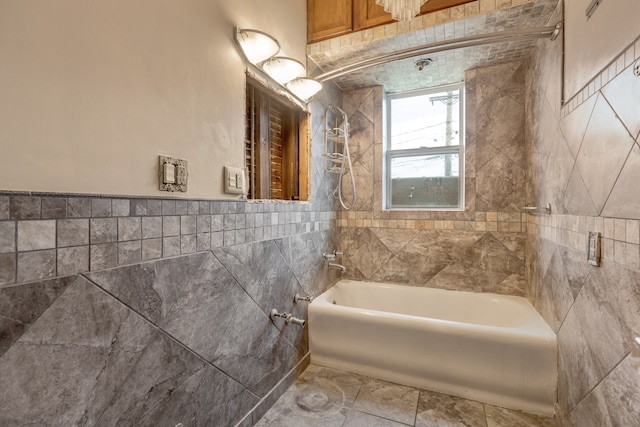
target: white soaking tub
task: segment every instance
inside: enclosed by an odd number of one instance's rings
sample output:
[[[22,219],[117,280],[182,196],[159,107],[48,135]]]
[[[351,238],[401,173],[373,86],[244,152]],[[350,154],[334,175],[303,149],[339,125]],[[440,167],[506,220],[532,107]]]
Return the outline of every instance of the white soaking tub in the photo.
[[[556,399],[557,373],[556,369],[557,349],[555,334],[526,299],[519,297],[424,288],[347,280],[342,280],[315,299],[309,306],[309,342],[312,363],[365,375],[397,383],[454,395],[495,405],[548,416],[553,416]]]

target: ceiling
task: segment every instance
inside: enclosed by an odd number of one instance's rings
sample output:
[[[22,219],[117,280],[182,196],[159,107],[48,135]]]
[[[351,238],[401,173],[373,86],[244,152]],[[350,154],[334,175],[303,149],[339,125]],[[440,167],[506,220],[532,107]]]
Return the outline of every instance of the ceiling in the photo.
[[[559,0],[532,0],[532,1],[481,15],[477,15],[452,22],[377,40],[344,46],[340,43],[332,43],[331,48],[321,51],[314,49],[308,49],[308,57],[318,68],[314,76],[366,59],[385,54],[426,44],[463,37],[508,30],[555,25],[557,22],[548,22]],[[453,50],[390,62],[350,73],[332,80],[343,90],[349,90],[377,85],[382,85],[388,93],[400,92],[462,81],[466,70],[524,58],[530,55],[535,44],[535,39],[525,41],[515,41]],[[420,72],[415,65],[416,60],[427,57],[434,61]]]

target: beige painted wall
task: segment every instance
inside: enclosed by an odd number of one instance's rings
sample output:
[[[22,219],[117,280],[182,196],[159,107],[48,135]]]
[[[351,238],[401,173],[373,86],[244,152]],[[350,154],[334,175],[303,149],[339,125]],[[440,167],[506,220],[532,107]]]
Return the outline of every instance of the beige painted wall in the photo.
[[[44,191],[124,195],[167,196],[157,189],[157,156],[161,154],[186,159],[189,163],[189,192],[174,195],[195,198],[233,198],[222,193],[222,165],[242,166],[244,127],[244,66],[232,40],[234,25],[267,31],[279,40],[284,54],[304,62],[306,39],[306,2],[302,0],[108,0],[58,0],[54,2],[34,0],[0,0],[0,148],[4,159],[0,177],[0,190]]]
[[[565,0],[565,99],[569,99],[580,90],[621,51],[622,51],[640,35],[640,27],[637,20],[640,15],[640,0],[606,0],[602,2],[591,18],[587,19],[585,12],[592,0]]]

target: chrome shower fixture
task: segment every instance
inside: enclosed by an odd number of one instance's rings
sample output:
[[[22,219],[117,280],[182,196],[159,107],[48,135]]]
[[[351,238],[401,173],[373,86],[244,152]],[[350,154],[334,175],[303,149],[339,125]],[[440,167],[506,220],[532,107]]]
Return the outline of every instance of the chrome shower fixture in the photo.
[[[276,317],[283,318],[287,324],[292,324],[303,327],[306,325],[306,321],[304,319],[300,319],[293,316],[293,314],[285,312],[278,312],[277,309],[272,309],[270,313],[270,319],[274,322]]]
[[[343,256],[343,252],[341,251],[335,250],[331,253],[324,253],[323,255],[323,259],[326,261],[332,261],[336,259],[337,257],[341,257]]]
[[[310,302],[308,303],[312,302],[313,298],[312,296],[300,296],[297,292],[294,297],[294,303],[301,302],[299,301]]]
[[[423,69],[433,63],[433,60],[430,58],[425,58],[415,61],[415,65],[418,70],[418,71],[422,71]]]

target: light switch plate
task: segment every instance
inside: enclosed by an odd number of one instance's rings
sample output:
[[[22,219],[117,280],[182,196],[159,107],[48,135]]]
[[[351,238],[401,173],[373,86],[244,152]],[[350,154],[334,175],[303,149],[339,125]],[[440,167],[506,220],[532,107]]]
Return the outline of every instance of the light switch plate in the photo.
[[[167,191],[172,192],[176,191],[183,192],[187,191],[188,172],[187,161],[182,159],[177,159],[160,155],[159,158],[159,166],[158,170],[159,188],[162,191]]]
[[[245,194],[245,174],[243,169],[234,167],[224,166],[224,192],[231,194],[238,194],[242,195]]]

